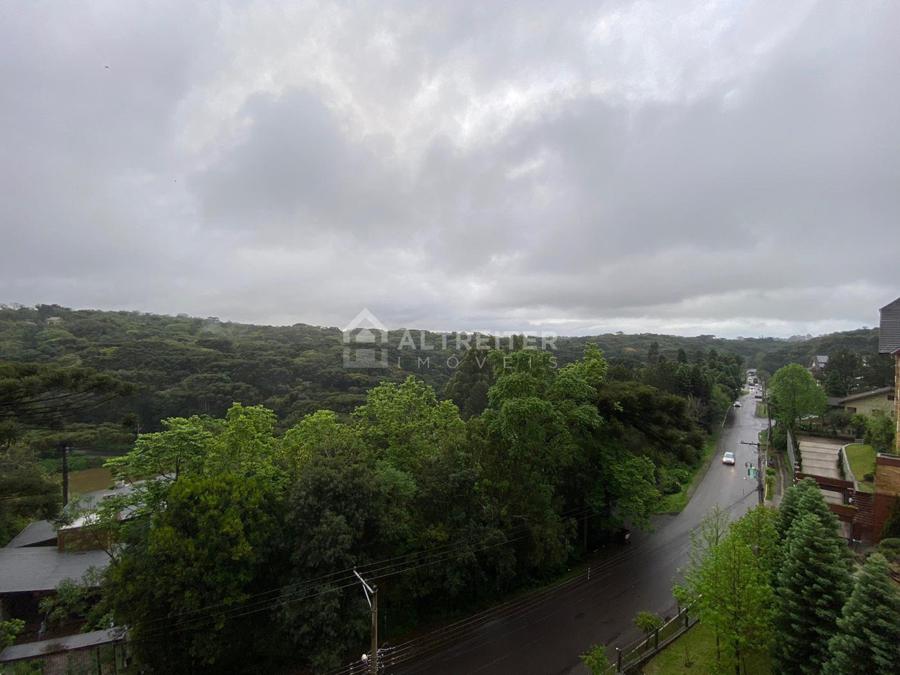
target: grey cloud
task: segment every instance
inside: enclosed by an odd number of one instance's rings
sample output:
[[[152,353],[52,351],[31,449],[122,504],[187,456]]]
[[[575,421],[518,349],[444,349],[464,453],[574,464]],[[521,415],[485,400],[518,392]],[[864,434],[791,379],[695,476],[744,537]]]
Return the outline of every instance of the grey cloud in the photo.
[[[42,302],[208,314],[239,320],[341,324],[365,305],[391,325],[512,329],[545,324],[567,331],[666,329],[676,332],[801,333],[873,323],[876,307],[896,297],[900,168],[900,50],[893,34],[900,17],[896,3],[872,2],[864,9],[811,0],[784,8],[766,2],[730,3],[373,3],[354,6],[252,2],[200,9],[174,4],[9,5],[0,24],[1,180],[7,197],[0,204],[0,301]]]

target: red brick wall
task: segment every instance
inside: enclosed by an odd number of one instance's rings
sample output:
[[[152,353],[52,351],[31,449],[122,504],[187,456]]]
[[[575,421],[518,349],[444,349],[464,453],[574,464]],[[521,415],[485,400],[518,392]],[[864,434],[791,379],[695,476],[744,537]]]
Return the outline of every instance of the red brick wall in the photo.
[[[876,543],[880,539],[881,532],[895,501],[900,493],[900,457],[880,454],[876,457],[875,496],[873,507],[873,536]]]

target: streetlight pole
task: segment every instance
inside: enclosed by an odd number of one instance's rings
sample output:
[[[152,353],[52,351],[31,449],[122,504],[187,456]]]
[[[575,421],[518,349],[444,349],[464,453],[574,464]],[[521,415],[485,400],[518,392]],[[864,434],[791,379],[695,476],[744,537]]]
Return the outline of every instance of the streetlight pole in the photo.
[[[370,586],[354,568],[354,574],[362,584],[364,593],[371,610],[371,657],[368,664],[371,675],[377,675],[379,667],[378,640],[378,591],[377,586]]]

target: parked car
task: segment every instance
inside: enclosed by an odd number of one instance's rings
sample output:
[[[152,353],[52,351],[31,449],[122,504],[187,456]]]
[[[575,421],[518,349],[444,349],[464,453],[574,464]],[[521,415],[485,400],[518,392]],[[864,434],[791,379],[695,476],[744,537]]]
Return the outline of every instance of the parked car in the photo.
[[[733,407],[738,408],[742,406],[741,402],[739,401],[735,401],[733,405]]]
[[[735,453],[728,451],[723,454],[722,460],[722,464],[735,465]]]

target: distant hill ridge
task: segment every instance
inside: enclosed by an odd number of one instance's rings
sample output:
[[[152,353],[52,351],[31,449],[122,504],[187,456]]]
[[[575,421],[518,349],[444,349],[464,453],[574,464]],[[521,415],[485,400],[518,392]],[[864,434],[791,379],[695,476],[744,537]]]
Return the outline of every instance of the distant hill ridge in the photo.
[[[297,324],[290,326],[265,326],[222,321],[214,317],[171,316],[127,311],[75,310],[56,305],[39,305],[35,307],[0,306],[0,359],[84,365],[116,374],[138,385],[137,400],[98,413],[102,421],[113,421],[126,410],[137,410],[145,428],[155,425],[159,419],[192,411],[221,414],[232,401],[263,404],[274,409],[287,424],[320,407],[347,412],[362,401],[368,388],[384,380],[400,380],[413,373],[441,391],[452,373],[456,348],[451,339],[446,350],[441,347],[440,333],[424,331],[429,349],[421,350],[416,329],[416,348],[397,349],[403,330],[390,330],[389,368],[345,369],[342,362],[343,346],[339,328]],[[556,338],[556,354],[561,365],[580,357],[587,342],[599,345],[611,362],[643,363],[652,344],[657,343],[660,355],[673,360],[682,348],[688,357],[712,349],[741,356],[747,365],[773,372],[788,362],[808,363],[815,354],[830,354],[842,349],[866,355],[877,353],[878,329],[862,329],[803,339],[755,338],[726,339],[708,335],[685,337],[657,334],[612,334]]]

